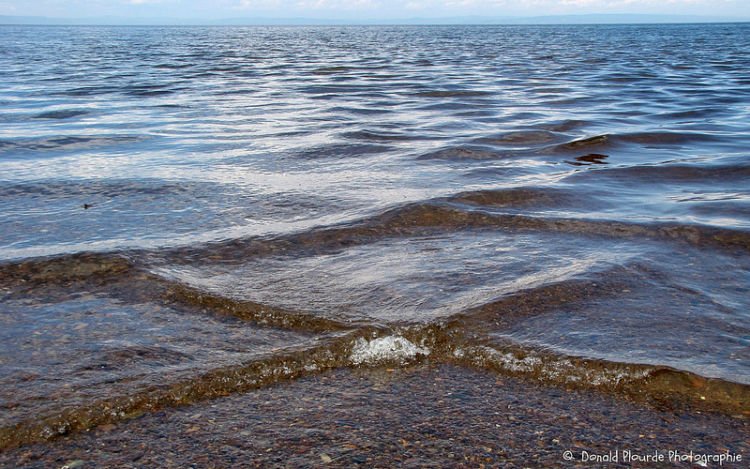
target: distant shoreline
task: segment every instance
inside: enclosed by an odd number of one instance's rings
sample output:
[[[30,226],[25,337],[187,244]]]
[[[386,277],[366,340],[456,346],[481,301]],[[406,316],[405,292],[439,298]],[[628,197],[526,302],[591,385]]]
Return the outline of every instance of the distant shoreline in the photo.
[[[621,14],[588,14],[586,15],[565,15],[522,17],[499,17],[491,18],[474,16],[429,18],[406,18],[361,20],[321,18],[273,18],[269,17],[249,18],[227,18],[199,21],[190,19],[168,18],[134,18],[112,17],[69,18],[0,15],[0,25],[31,26],[211,26],[497,26],[506,25],[511,26],[526,25],[530,26],[585,25],[708,24],[740,24],[750,22],[750,18],[739,18],[720,16]]]
[[[521,26],[525,27],[558,26],[688,26],[711,25],[733,25],[750,24],[750,21],[739,21],[737,22],[705,22],[683,23],[526,23],[522,24],[498,23],[427,23],[423,24],[401,23],[376,23],[368,24],[346,23],[335,24],[313,23],[288,24],[278,23],[236,24],[173,24],[167,23],[161,24],[95,23],[0,23],[0,27],[131,27],[154,28],[166,27],[179,28],[231,28],[254,27],[287,27],[291,28],[318,27],[444,27],[482,27],[503,26],[514,27]]]

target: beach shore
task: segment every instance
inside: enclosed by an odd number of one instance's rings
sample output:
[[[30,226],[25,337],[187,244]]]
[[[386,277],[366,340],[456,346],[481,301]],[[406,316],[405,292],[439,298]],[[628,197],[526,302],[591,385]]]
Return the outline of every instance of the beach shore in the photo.
[[[750,456],[750,422],[745,415],[730,416],[687,409],[660,409],[597,392],[536,385],[531,381],[456,366],[423,364],[404,368],[339,369],[253,391],[182,407],[168,409],[39,444],[21,447],[0,454],[0,465],[4,467],[274,467],[524,467],[695,467],[683,459],[691,453],[697,458],[727,455],[722,467],[745,467]],[[718,467],[718,463],[709,462],[707,467]]]

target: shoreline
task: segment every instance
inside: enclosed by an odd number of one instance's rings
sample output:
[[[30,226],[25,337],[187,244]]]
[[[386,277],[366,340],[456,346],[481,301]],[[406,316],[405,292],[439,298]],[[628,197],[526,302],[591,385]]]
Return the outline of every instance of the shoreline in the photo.
[[[574,467],[654,467],[685,467],[686,461],[669,462],[670,454],[731,455],[740,461],[725,460],[722,467],[743,467],[750,455],[750,423],[745,416],[730,416],[687,409],[665,410],[594,391],[538,385],[532,381],[459,366],[422,364],[401,368],[341,368],[247,392],[180,407],[168,408],[121,422],[0,453],[0,465],[14,467],[177,467],[282,466],[286,467],[337,466],[385,467],[400,465],[411,467]],[[664,461],[639,459],[662,455]]]

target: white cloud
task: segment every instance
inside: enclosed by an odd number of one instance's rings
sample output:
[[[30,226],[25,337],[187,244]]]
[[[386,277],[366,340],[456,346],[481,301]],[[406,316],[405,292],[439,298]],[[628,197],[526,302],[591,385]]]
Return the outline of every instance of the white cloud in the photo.
[[[17,13],[18,9],[13,5],[8,3],[0,3],[0,14],[6,14],[11,15]]]
[[[480,15],[495,16],[534,16],[563,14],[618,13],[676,14],[750,17],[750,0],[0,0],[0,14],[17,15],[62,16],[96,16],[101,15],[122,16],[143,15],[166,16],[180,16],[196,18],[223,18],[257,12],[276,17],[303,17],[310,13],[314,16],[336,18],[361,18],[360,12],[366,13],[368,18],[435,17]]]
[[[241,0],[239,4],[236,7],[236,9],[247,10],[257,10],[274,9],[282,7],[282,0]]]
[[[548,4],[553,3],[568,6],[595,6],[607,8],[636,5],[649,6],[659,6],[664,4],[681,5],[694,5],[705,4],[703,5],[715,4],[717,0],[560,0],[556,2],[544,2]]]
[[[377,8],[380,4],[378,2],[371,0],[298,0],[294,6],[300,9],[324,10],[353,10]]]
[[[134,5],[159,4],[179,2],[179,0],[127,0],[127,3]]]
[[[240,0],[236,7],[237,9],[250,10],[262,10],[284,8],[282,9],[305,10],[333,10],[342,11],[368,9],[374,9],[380,7],[381,3],[376,0]]]

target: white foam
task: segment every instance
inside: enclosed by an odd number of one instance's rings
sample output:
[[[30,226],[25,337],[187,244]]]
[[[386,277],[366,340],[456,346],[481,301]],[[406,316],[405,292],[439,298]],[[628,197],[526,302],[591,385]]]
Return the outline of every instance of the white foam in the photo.
[[[429,355],[431,350],[419,346],[400,336],[389,336],[381,338],[377,338],[369,341],[363,338],[358,338],[355,343],[350,356],[351,362],[356,365],[367,364],[373,364],[385,362],[393,362],[404,363],[415,358],[419,355]]]
[[[489,347],[482,346],[475,349],[479,357],[483,357],[498,366],[515,373],[536,373],[544,379],[561,380],[571,383],[584,382],[599,387],[615,386],[625,382],[642,379],[648,376],[650,372],[648,369],[586,369],[565,358],[542,357],[530,354],[520,358],[513,353],[502,352]]]

